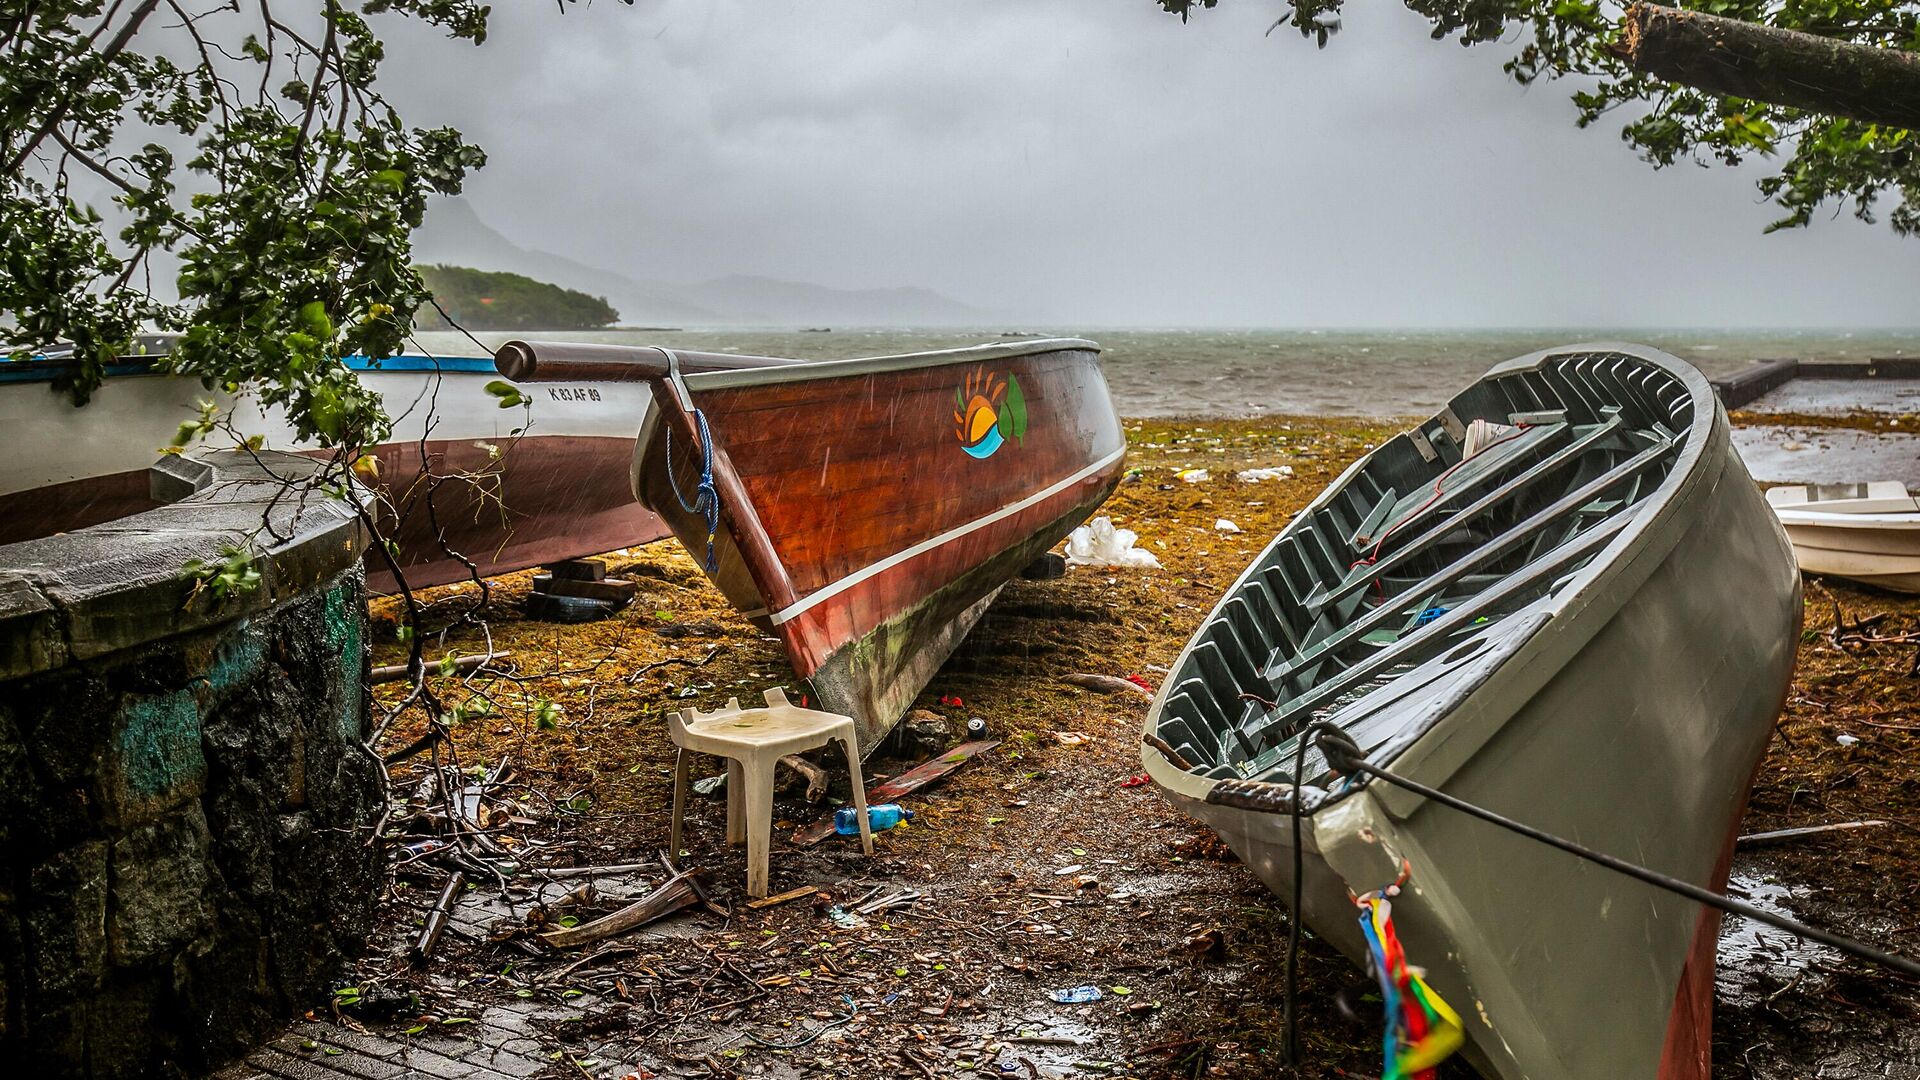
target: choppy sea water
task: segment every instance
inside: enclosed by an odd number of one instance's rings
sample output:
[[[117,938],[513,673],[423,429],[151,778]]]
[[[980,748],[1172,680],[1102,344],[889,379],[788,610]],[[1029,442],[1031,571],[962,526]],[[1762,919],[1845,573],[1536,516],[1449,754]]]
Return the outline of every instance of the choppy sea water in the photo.
[[[1024,335],[1086,337],[1102,345],[1105,371],[1121,413],[1130,416],[1244,416],[1280,413],[1324,415],[1397,416],[1430,413],[1495,363],[1547,347],[1586,341],[1631,341],[1664,349],[1715,375],[1734,371],[1762,358],[1853,359],[1920,355],[1920,330],[1848,333],[1843,331],[1597,330],[1575,328],[1477,331],[1164,330],[1054,327],[995,327],[970,329],[835,328],[825,332],[801,329],[711,328],[515,334],[488,332],[477,334],[479,345],[451,331],[420,334],[421,347],[445,355],[473,355],[514,337],[660,345],[691,350],[831,359],[957,347],[1001,340],[1008,330]]]

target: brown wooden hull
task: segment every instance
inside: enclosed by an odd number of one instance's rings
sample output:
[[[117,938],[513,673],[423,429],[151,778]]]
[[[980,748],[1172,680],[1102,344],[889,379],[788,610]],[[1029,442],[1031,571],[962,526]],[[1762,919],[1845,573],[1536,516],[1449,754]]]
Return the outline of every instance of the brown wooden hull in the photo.
[[[0,545],[12,544],[62,532],[70,532],[156,508],[161,504],[151,498],[147,470],[141,470],[85,478],[0,495]]]
[[[492,464],[485,449],[469,441],[431,441],[426,444],[433,474],[469,473],[481,476],[477,482],[442,481],[435,491],[422,470],[419,443],[391,444],[379,449],[388,496],[402,512],[397,535],[408,585],[418,588],[464,580],[473,572],[447,550],[466,557],[483,577],[649,543],[666,537],[670,531],[658,517],[633,501],[629,478],[631,439],[588,436],[531,437],[502,448],[501,461]],[[383,594],[397,591],[397,585],[376,554],[368,556],[368,587]]]
[[[630,439],[587,436],[541,436],[506,445],[497,464],[475,440],[428,441],[425,450],[435,476],[465,472],[481,477],[476,482],[444,481],[435,489],[422,470],[420,443],[391,443],[375,449],[382,464],[381,495],[402,512],[395,535],[409,586],[419,588],[465,580],[475,571],[484,577],[665,539],[669,530],[658,517],[633,501],[629,475],[633,444]],[[0,545],[78,529],[154,508],[144,468],[0,495]],[[369,588],[380,593],[398,592],[397,582],[377,552],[367,555]]]
[[[809,681],[823,706],[855,717],[864,751],[870,751],[900,717],[1008,579],[1088,517],[1107,497],[1124,472],[1124,437],[1091,344],[1038,341],[1020,349],[1002,348],[683,376],[656,381],[656,422],[643,431],[634,474],[635,493],[661,516],[699,561],[706,561],[706,520],[684,510],[673,486],[690,499],[700,474],[698,435],[687,402],[704,415],[713,439],[720,508],[711,576],[733,603],[781,637],[797,674]],[[990,422],[975,397],[996,417],[1013,413],[1016,394],[1025,423]],[[672,481],[667,473],[668,426],[672,429]]]

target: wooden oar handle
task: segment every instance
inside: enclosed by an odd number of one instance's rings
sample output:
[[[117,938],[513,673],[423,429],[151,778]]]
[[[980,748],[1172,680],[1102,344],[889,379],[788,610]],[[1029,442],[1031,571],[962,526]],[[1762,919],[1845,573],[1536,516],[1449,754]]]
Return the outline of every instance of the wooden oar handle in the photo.
[[[516,382],[561,381],[588,382],[631,382],[663,378],[669,373],[670,357],[664,350],[655,347],[576,343],[540,343],[514,340],[503,345],[494,356],[497,371]]]
[[[750,368],[779,367],[805,363],[795,359],[675,350],[672,354],[660,347],[564,342],[530,342],[517,340],[508,342],[495,353],[496,369],[514,382],[564,381],[575,382],[636,382],[666,378],[676,357],[682,374]]]

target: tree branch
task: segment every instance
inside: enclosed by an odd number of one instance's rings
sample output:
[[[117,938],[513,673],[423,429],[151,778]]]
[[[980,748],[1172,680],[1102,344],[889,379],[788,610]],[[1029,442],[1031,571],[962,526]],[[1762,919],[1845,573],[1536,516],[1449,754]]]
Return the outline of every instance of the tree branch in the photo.
[[[36,130],[8,161],[4,171],[9,174],[16,173],[39,146],[64,119],[75,98],[70,95],[54,107]],[[140,6],[133,11],[118,33],[100,53],[99,64],[103,69],[125,49],[146,19],[158,5],[159,0],[142,0]]]
[[[1867,45],[1638,1],[1625,10],[1617,53],[1632,67],[1645,74],[1705,91],[1895,128],[1920,130],[1920,52]]]
[[[71,157],[85,166],[91,171],[110,182],[128,195],[139,196],[143,191],[124,178],[106,168],[104,164],[94,158],[77,146],[55,127],[48,133],[67,153]]]

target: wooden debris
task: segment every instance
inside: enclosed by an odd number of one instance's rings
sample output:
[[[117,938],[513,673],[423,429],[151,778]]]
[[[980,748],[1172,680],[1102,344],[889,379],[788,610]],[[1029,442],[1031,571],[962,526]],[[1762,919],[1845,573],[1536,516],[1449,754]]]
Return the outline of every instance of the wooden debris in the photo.
[[[745,906],[750,909],[762,910],[825,891],[820,886],[806,885],[769,897],[747,902]]]
[[[1075,673],[1060,677],[1060,682],[1101,693],[1111,694],[1118,693],[1132,693],[1151,700],[1153,695],[1151,691],[1127,679],[1107,675],[1083,673]]]
[[[869,806],[893,801],[943,778],[976,756],[999,745],[999,740],[977,740],[964,743],[940,756],[868,790],[866,799]],[[827,814],[792,834],[791,843],[800,847],[810,847],[835,834],[832,814]]]
[[[445,671],[445,661],[424,661],[425,672],[429,676],[465,673],[478,668],[493,660],[511,656],[510,650],[462,656],[452,659],[452,672]],[[369,683],[376,685],[400,681],[408,678],[408,664],[375,666],[369,674]]]
[[[589,944],[639,928],[675,912],[704,902],[705,892],[703,885],[696,880],[703,872],[696,868],[676,873],[651,893],[630,905],[603,917],[578,926],[545,932],[540,935],[543,941],[554,948],[571,948]]]
[[[1769,831],[1744,835],[1737,838],[1736,845],[1742,847],[1755,847],[1795,840],[1811,836],[1888,825],[1886,820],[1868,819]]]
[[[450,919],[452,910],[456,907],[466,883],[465,873],[456,869],[451,874],[442,893],[428,913],[421,932],[408,953],[415,964],[425,964],[431,957]]]
[[[558,563],[545,565],[544,569],[552,579],[580,581],[600,581],[606,579],[606,564],[604,560],[591,558],[569,560]]]
[[[825,769],[801,756],[796,754],[783,756],[778,762],[804,777],[806,781],[805,799],[810,803],[818,802],[826,797],[828,786],[828,774]]]
[[[1193,771],[1194,766],[1189,762],[1172,746],[1156,734],[1149,732],[1143,735],[1143,742],[1157,751],[1177,768],[1186,771]]]

